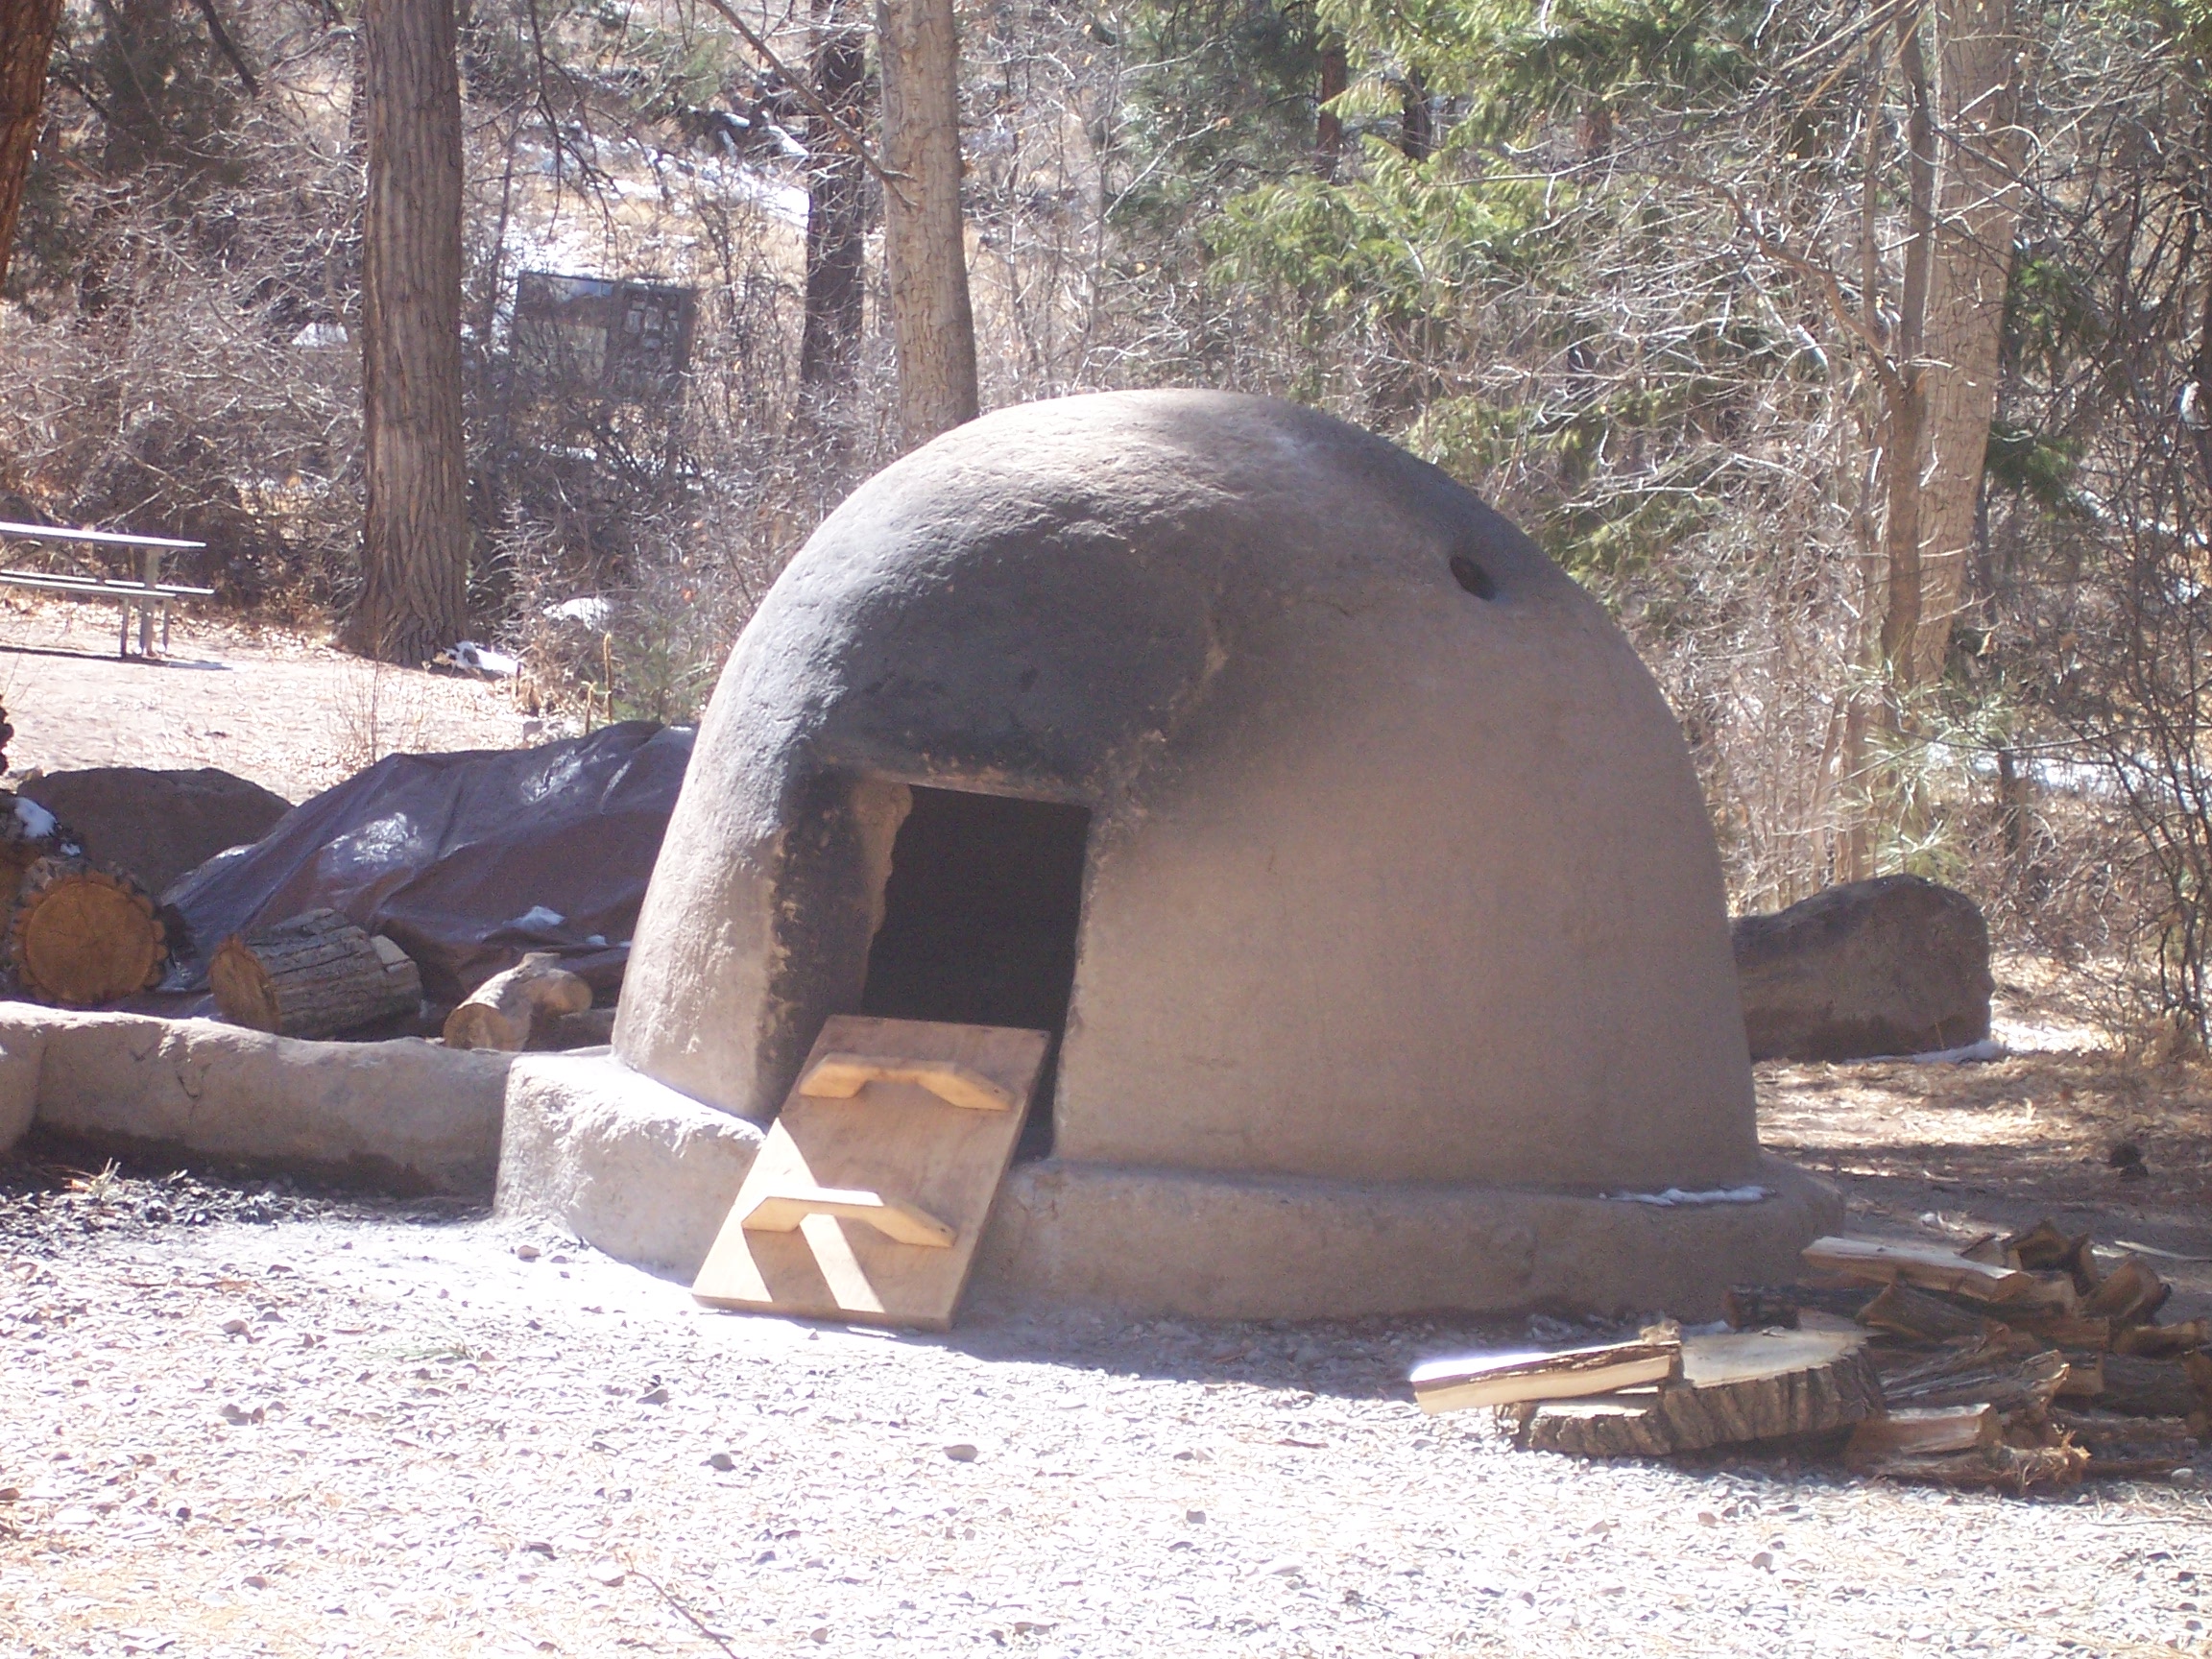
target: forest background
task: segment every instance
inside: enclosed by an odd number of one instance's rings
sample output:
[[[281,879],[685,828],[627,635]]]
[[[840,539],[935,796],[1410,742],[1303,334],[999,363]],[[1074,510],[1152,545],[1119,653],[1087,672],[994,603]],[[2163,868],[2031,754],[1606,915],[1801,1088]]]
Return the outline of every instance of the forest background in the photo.
[[[1966,886],[2011,942],[2104,965],[2116,1018],[2200,1046],[2212,998],[2212,760],[2201,741],[2212,650],[2212,7],[2203,0],[961,0],[961,201],[983,407],[1116,386],[1195,385],[1274,393],[1324,407],[1431,458],[1520,522],[1627,628],[1678,711],[1708,792],[1738,905],[1773,907],[1828,882],[1906,868]],[[472,631],[521,652],[534,696],[620,715],[688,719],[761,591],[830,507],[904,446],[884,275],[877,11],[854,0],[465,0],[457,17],[464,141],[463,368]],[[67,0],[54,51],[0,326],[0,516],[154,528],[204,539],[225,602],[296,621],[343,617],[358,600],[363,528],[362,249],[365,141],[360,0]],[[562,370],[517,346],[517,297],[530,272],[691,290],[685,370],[660,381]]]

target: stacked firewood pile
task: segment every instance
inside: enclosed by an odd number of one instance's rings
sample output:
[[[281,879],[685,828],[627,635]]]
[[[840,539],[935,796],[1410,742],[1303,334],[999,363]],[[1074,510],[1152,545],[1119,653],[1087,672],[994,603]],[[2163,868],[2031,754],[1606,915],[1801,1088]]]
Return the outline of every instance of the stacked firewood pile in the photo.
[[[2087,1235],[2068,1237],[2047,1220],[2020,1235],[1984,1238],[1962,1251],[1848,1238],[1822,1238],[1805,1249],[1806,1282],[1780,1287],[1739,1287],[1728,1294],[1730,1333],[1684,1334],[1671,1324],[1648,1328],[1635,1340],[1564,1351],[1482,1356],[1424,1365],[1411,1378],[1417,1401],[1431,1412],[1492,1406],[1520,1447],[1595,1456],[1661,1455],[1783,1439],[1838,1452],[1849,1469],[1866,1476],[2012,1489],[2106,1477],[2166,1475],[2190,1464],[2212,1432],[2212,1327],[2203,1319],[2158,1324],[2171,1288],[2139,1254],[2100,1265]]]

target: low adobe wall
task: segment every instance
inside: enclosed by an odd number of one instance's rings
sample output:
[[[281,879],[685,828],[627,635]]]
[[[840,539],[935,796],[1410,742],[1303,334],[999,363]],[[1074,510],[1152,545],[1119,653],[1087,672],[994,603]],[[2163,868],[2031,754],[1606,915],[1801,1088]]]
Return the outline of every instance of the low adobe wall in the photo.
[[[0,1149],[12,1143],[32,1122],[94,1141],[344,1175],[404,1191],[489,1192],[496,1169],[510,1055],[450,1050],[413,1039],[365,1044],[303,1042],[204,1020],[173,1021],[144,1015],[73,1012],[10,1001],[0,1004]]]

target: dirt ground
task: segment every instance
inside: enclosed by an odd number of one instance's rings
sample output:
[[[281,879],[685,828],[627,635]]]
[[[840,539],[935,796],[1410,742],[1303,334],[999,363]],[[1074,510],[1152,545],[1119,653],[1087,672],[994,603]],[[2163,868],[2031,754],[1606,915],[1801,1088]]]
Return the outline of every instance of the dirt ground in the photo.
[[[1283,1325],[1107,1321],[1073,1313],[971,1323],[941,1338],[704,1312],[676,1286],[475,1213],[180,1177],[100,1175],[92,1156],[48,1146],[0,1176],[0,1646],[29,1655],[1029,1653],[1038,1655],[2212,1654],[2212,1453],[2181,1477],[2012,1498],[1855,1481],[1807,1452],[1600,1465],[1509,1450],[1481,1412],[1425,1419],[1404,1386],[1412,1362],[1491,1341],[1584,1335],[1567,1322],[1428,1319]],[[2200,1072],[2142,1069],[2104,1049],[2015,963],[2001,1032],[2031,1052],[1988,1066],[1764,1067],[1759,1087],[1768,1141],[1845,1186],[1857,1228],[1952,1239],[2045,1214],[2158,1249],[2188,1308],[2207,1305],[2211,1243],[2212,1095]],[[2145,1174],[2128,1180],[2107,1159],[2122,1138],[2140,1147]]]
[[[216,766],[251,780],[297,803],[396,751],[514,747],[562,734],[528,717],[504,685],[369,663],[308,635],[177,613],[167,651],[154,660],[117,658],[116,613],[112,606],[0,596],[0,701],[16,732],[7,753],[12,772],[119,765],[169,768]]]

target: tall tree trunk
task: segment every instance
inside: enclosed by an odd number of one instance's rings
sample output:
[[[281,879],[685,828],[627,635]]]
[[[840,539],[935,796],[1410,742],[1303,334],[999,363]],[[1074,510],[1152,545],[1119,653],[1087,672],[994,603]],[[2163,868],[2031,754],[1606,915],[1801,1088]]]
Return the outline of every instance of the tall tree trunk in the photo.
[[[20,206],[38,132],[48,65],[61,7],[60,0],[0,0],[0,283],[4,283],[15,237]]]
[[[1891,450],[1901,488],[1890,493],[1893,514],[1905,493],[1912,496],[1911,522],[1893,529],[1890,591],[1882,636],[1892,680],[1903,688],[1934,683],[1942,672],[1974,531],[1998,382],[2004,306],[2019,213],[2018,175],[2026,138],[2017,122],[2024,43],[2014,26],[2011,0],[1937,0],[1935,100],[1938,151],[1925,287],[1906,301],[1919,336],[1910,351],[1899,351],[1915,392],[1911,446]]]
[[[903,442],[910,448],[975,417],[979,408],[974,331],[960,196],[958,47],[952,0],[878,0],[878,33],[882,73],[882,153],[891,180],[886,186],[885,253],[897,368],[899,419]]]
[[[1428,160],[1434,149],[1434,113],[1425,77],[1419,67],[1408,67],[1401,87],[1401,113],[1400,149],[1408,159],[1417,162]]]
[[[801,382],[812,386],[842,380],[848,373],[864,325],[865,180],[861,159],[850,140],[818,113],[807,124],[807,148],[810,153],[805,301],[801,351]],[[839,0],[814,0],[811,74],[818,96],[851,134],[862,131],[865,123],[865,38],[863,31],[838,16]]]
[[[1348,88],[1348,60],[1345,39],[1332,30],[1324,35],[1319,45],[1315,169],[1322,180],[1335,179],[1344,147],[1344,132],[1341,119],[1329,106]]]
[[[368,178],[363,237],[364,430],[367,504],[361,594],[349,625],[349,641],[356,650],[392,662],[421,662],[465,634],[468,511],[462,408],[462,132],[453,0],[365,0]]]

